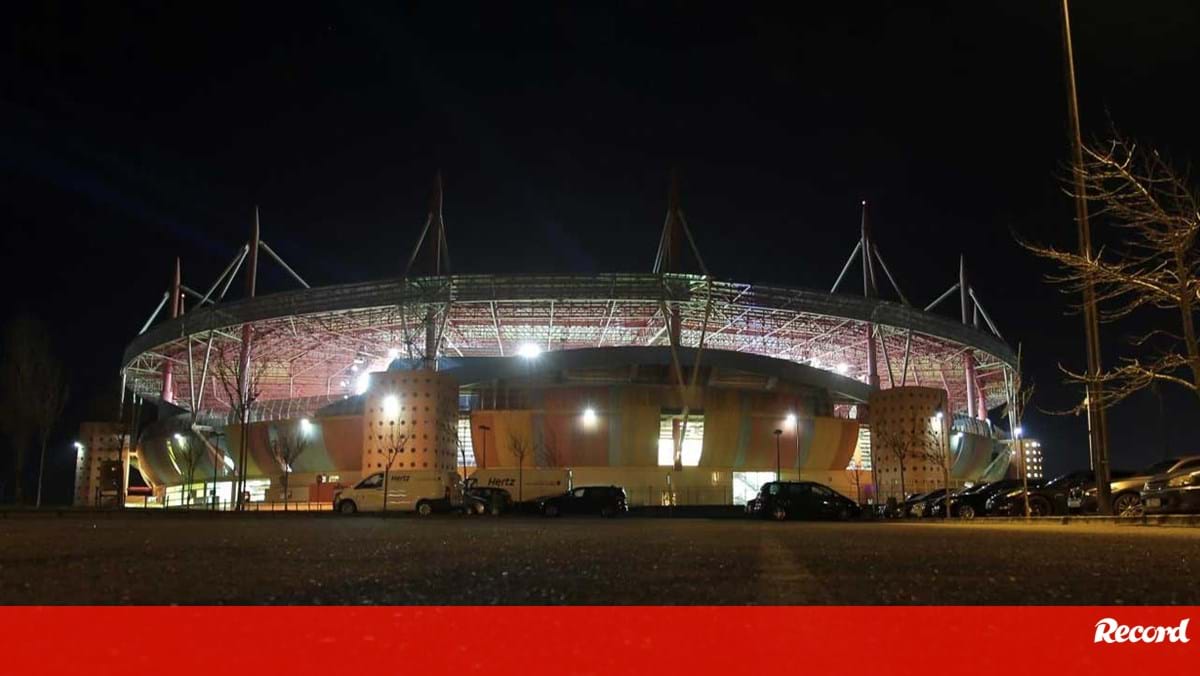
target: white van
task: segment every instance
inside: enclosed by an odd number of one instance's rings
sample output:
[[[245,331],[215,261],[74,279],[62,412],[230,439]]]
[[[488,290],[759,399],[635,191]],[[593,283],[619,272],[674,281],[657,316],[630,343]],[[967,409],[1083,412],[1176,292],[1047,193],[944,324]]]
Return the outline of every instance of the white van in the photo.
[[[514,502],[529,502],[545,496],[561,495],[571,488],[571,471],[567,469],[553,469],[527,468],[520,472],[517,468],[481,468],[475,470],[467,480],[468,486],[491,487],[506,489]],[[518,487],[518,480],[522,478],[522,486]]]
[[[436,511],[446,511],[463,508],[463,485],[460,476],[454,471],[427,471],[392,471],[387,478],[387,511],[414,511],[424,517]],[[384,473],[378,472],[366,477],[353,487],[335,493],[333,500],[335,510],[343,514],[352,514],[359,512],[383,511]]]

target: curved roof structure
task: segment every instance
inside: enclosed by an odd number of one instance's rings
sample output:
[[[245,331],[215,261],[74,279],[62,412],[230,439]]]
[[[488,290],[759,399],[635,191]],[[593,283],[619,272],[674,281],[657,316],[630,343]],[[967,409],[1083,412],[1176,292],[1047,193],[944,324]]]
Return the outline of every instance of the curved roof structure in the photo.
[[[881,388],[918,383],[946,388],[953,408],[966,408],[968,354],[989,407],[1005,401],[1004,371],[1015,366],[1014,352],[994,334],[905,304],[876,299],[797,288],[712,280],[706,276],[660,272],[587,275],[433,275],[302,289],[220,303],[205,300],[196,309],[146,328],[126,349],[121,365],[131,388],[144,395],[162,395],[165,370],[171,370],[169,397],[188,408],[219,411],[229,407],[226,382],[241,357],[244,338],[249,336],[259,402],[299,399],[334,400],[355,392],[358,373],[384,369],[395,357],[423,357],[426,327],[439,334],[439,357],[507,357],[529,343],[544,351],[584,348],[670,345],[664,311],[679,311],[681,347],[702,347],[782,359],[867,382],[867,334],[872,326],[878,351],[877,372]]]

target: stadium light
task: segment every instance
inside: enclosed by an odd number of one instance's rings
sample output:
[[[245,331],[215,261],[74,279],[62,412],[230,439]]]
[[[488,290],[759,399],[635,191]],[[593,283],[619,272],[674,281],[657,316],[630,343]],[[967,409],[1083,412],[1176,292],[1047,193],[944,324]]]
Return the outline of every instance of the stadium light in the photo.
[[[399,411],[399,403],[398,398],[394,395],[388,395],[383,400],[383,410],[386,415],[393,417],[397,415]]]
[[[387,356],[389,360],[393,360],[398,358],[400,353],[399,348],[389,348],[387,352]]]
[[[1023,434],[1023,427],[1018,426],[1013,429],[1014,438],[1020,438]]]
[[[357,376],[355,380],[355,394],[362,395],[369,389],[370,383],[370,377],[369,373],[365,372]]]
[[[835,368],[836,372],[841,375],[845,375],[849,369],[849,365],[843,362],[837,364]]]
[[[528,360],[532,360],[538,358],[543,350],[536,344],[527,342],[520,345],[517,351],[518,355]]]
[[[582,416],[582,420],[585,426],[591,427],[595,425],[597,418],[596,411],[591,406],[584,409]]]
[[[797,416],[793,413],[788,413],[785,418],[788,425],[794,427],[797,422]]]
[[[311,435],[312,429],[312,425],[311,421],[307,418],[302,418],[299,424],[301,433],[306,437]]]
[[[181,433],[176,433],[175,432],[174,437],[177,442],[182,443],[186,440],[184,438]]]
[[[78,441],[74,441],[73,445],[76,450],[81,453],[85,450],[85,446],[80,442]]]

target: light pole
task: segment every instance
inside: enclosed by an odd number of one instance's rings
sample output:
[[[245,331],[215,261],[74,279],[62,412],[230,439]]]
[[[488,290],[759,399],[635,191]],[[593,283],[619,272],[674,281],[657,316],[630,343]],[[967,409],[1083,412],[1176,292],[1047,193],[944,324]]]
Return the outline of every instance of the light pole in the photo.
[[[780,447],[780,440],[783,430],[781,429],[775,429],[773,433],[774,433],[776,441],[777,460],[776,475],[776,482],[780,481],[781,460]]]
[[[795,439],[796,461],[796,467],[798,475],[796,479],[799,479],[800,461],[800,444],[798,418],[794,413],[789,412],[786,416],[785,420],[788,426],[792,429]]]
[[[382,506],[381,511],[386,514],[389,495],[389,486],[390,472],[397,450],[395,446],[395,424],[399,409],[398,398],[394,395],[389,395],[384,398],[382,410],[389,419],[389,437],[387,450],[387,461],[385,465],[383,487]]]
[[[1023,428],[1019,425],[1013,429],[1013,435],[1016,441],[1020,458],[1023,495],[1025,517],[1029,518],[1031,513],[1028,490],[1028,472],[1023,435]]]

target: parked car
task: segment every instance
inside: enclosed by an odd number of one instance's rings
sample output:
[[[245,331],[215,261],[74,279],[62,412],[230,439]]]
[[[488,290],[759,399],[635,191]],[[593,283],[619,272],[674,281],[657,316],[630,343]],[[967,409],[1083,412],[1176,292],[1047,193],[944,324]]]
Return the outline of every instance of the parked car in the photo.
[[[511,494],[505,489],[487,486],[469,485],[464,492],[464,505],[466,513],[477,514],[487,514],[498,515],[513,510],[514,503]]]
[[[858,504],[828,487],[815,482],[774,481],[764,484],[755,499],[759,505],[756,514],[778,520],[785,520],[791,518],[833,518],[845,520],[859,516],[861,510]]]
[[[757,496],[746,501],[745,510],[746,514],[752,516],[756,516],[761,509],[761,500]]]
[[[1076,471],[1061,475],[1037,488],[1031,486],[1029,492],[1029,507],[1031,516],[1065,515],[1083,508],[1083,495],[1095,485],[1093,471],[1089,469]],[[1024,490],[1019,487],[1012,490],[995,494],[988,500],[987,509],[989,514],[1016,516],[1024,516]],[[1113,483],[1135,476],[1135,472],[1114,469],[1110,474]]]
[[[1131,512],[1141,506],[1140,494],[1146,483],[1156,475],[1167,474],[1175,470],[1187,467],[1200,468],[1200,456],[1186,459],[1174,458],[1161,461],[1121,479],[1117,476],[1118,472],[1113,472],[1110,488],[1114,515],[1119,515]],[[1093,485],[1076,489],[1070,500],[1072,505],[1078,505],[1079,510],[1084,513],[1096,513],[1099,507],[1096,489]]]
[[[1140,494],[1141,502],[1146,514],[1187,513],[1200,513],[1200,456],[1192,456],[1179,460],[1169,471],[1155,475],[1147,482]]]
[[[967,519],[971,519],[987,514],[987,502],[989,498],[999,492],[1020,489],[1022,483],[1020,479],[1005,479],[999,481],[979,483],[969,488],[952,495],[949,502],[951,517]],[[936,501],[932,507],[931,512],[932,516],[940,517],[944,508],[944,501]],[[1031,488],[1037,487],[1041,484],[1036,481],[1030,481]]]
[[[944,497],[947,490],[943,488],[922,494],[915,499],[905,502],[908,506],[908,515],[919,518],[930,516],[934,504],[940,503],[944,502]]]
[[[605,517],[614,517],[628,511],[626,494],[622,486],[582,486],[558,495],[540,498],[537,502],[539,512],[546,517],[555,517],[565,514],[598,514]]]

